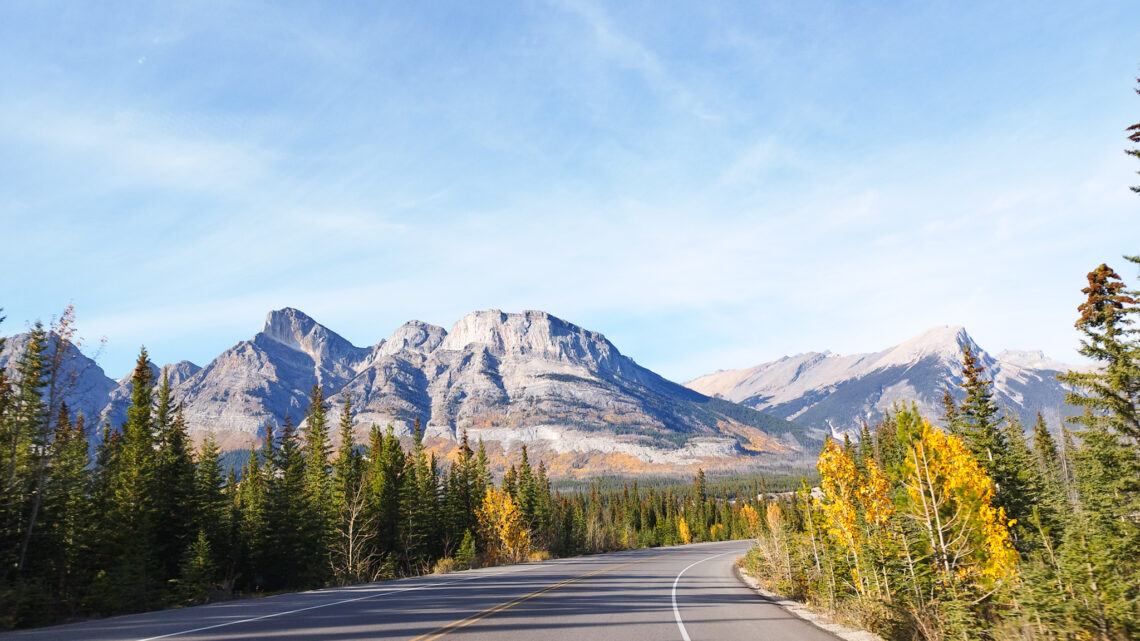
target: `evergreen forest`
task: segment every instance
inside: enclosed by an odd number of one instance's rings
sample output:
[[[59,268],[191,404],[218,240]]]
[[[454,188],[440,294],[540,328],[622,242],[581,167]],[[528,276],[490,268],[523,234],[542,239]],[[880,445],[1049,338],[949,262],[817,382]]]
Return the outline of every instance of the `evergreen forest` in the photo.
[[[691,484],[602,481],[555,491],[542,463],[531,465],[526,448],[495,484],[482,442],[471,445],[464,432],[457,457],[446,465],[424,449],[418,420],[410,449],[388,428],[372,427],[367,444],[354,442],[351,401],[346,399],[339,425],[329,425],[323,388],[313,387],[301,430],[287,419],[282,426],[267,425],[263,447],[250,452],[240,471],[224,465],[218,446],[210,438],[194,449],[179,407],[173,406],[167,376],[156,382],[144,348],[131,378],[132,398],[125,423],[94,426],[59,400],[68,382],[61,356],[76,332],[70,307],[49,329],[35,324],[10,381],[0,372],[0,462],[4,484],[0,505],[0,624],[12,628],[275,593],[563,556],[750,536],[745,507],[756,504],[762,481],[737,478],[710,484],[700,471]]]

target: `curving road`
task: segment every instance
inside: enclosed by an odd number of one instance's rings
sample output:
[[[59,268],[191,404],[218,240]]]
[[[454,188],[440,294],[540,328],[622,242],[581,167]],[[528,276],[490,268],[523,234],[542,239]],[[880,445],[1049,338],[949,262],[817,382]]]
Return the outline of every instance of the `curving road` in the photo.
[[[833,641],[837,638],[760,598],[736,579],[731,564],[749,548],[747,540],[631,551],[414,578],[126,616],[0,635],[11,640],[128,641],[201,641],[271,639],[345,641],[369,639],[494,641],[536,639],[543,641],[638,641],[661,640],[704,641],[760,640]]]

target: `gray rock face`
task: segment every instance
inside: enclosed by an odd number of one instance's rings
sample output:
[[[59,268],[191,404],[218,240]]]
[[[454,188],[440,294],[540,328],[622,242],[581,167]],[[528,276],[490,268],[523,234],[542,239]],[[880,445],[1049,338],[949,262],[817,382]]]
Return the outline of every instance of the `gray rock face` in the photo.
[[[330,405],[330,418],[335,424],[346,396],[353,401],[356,439],[364,441],[371,426],[391,424],[398,434],[408,437],[417,418],[423,423],[427,445],[446,458],[463,431],[487,444],[493,464],[504,465],[508,451],[526,443],[554,475],[586,475],[604,473],[676,473],[701,464],[708,469],[806,465],[819,437],[794,424],[720,399],[710,398],[664,379],[624,356],[604,337],[542,312],[506,313],[495,310],[472,313],[459,320],[451,331],[415,320],[400,327],[388,339],[368,348],[357,347],[295,309],[271,311],[261,332],[229,348],[202,369],[186,361],[167,367],[175,403],[182,403],[191,434],[199,439],[211,432],[225,450],[258,445],[267,425],[303,418],[311,387],[322,384]],[[129,376],[116,383],[97,371],[102,378],[84,401],[115,426],[124,422],[130,397]]]
[[[84,355],[77,347],[69,343],[64,346],[57,376],[57,387],[61,392],[61,397],[73,415],[82,412],[90,430],[100,417],[110,395],[117,387],[115,381],[106,376],[102,368],[93,360]],[[0,368],[4,368],[6,376],[12,379],[15,373],[16,361],[26,348],[30,335],[25,333],[8,338],[0,354]],[[55,352],[56,340],[51,339],[44,358],[50,363]]]
[[[795,425],[728,403],[703,396],[660,377],[625,357],[604,337],[540,311],[509,314],[494,310],[472,313],[457,322],[450,333],[418,323],[406,324],[381,346],[374,361],[330,399],[335,414],[347,395],[351,396],[359,429],[371,424],[392,424],[400,435],[410,435],[414,419],[420,418],[427,437],[454,442],[461,432],[508,447],[521,442],[539,450],[554,473],[572,473],[585,457],[603,455],[617,472],[639,466],[615,461],[630,458],[662,472],[715,458],[732,465],[774,464],[777,458],[800,460],[800,439],[812,439]]]
[[[984,350],[960,327],[941,327],[891,348],[876,353],[842,356],[829,353],[811,353],[791,356],[743,370],[727,370],[701,377],[685,384],[692,389],[783,417],[812,428],[840,433],[857,433],[863,420],[873,426],[896,401],[916,401],[922,413],[937,423],[943,412],[941,402],[946,385],[960,399],[961,346],[969,344],[994,383],[995,399],[999,407],[1016,414],[1028,428],[1039,410],[1056,430],[1067,410],[1063,399],[1068,390],[1055,379],[1056,374],[1074,368],[1046,358],[1041,352],[1004,352],[995,357]]]

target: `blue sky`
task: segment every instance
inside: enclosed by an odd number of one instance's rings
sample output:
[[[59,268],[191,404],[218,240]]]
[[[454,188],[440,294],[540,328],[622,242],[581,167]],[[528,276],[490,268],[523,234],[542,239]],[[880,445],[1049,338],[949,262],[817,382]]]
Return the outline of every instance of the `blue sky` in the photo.
[[[1125,127],[1140,120],[1137,2],[1002,3],[721,2],[334,3],[328,7],[280,2],[54,3],[12,1],[0,5],[0,296],[8,335],[75,302],[81,332],[92,347],[105,336],[100,362],[113,377],[125,374],[142,343],[157,362],[206,361],[259,329],[267,310],[295,305],[359,345],[373,344],[413,317],[448,327],[468,311],[542,309],[605,334],[627,355],[675,380],[815,349],[847,353],[882,349],[937,325],[964,325],[985,349],[1041,349],[1059,359],[1076,361],[1073,321],[1086,271],[1140,251],[1140,198],[1128,191],[1140,166],[1125,154]]]

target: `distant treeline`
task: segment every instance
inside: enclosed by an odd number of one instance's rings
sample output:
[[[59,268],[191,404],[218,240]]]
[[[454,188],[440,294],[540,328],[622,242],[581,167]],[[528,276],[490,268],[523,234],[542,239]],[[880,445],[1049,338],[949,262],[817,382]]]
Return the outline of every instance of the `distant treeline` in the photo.
[[[277,431],[268,425],[263,447],[246,453],[240,470],[226,464],[212,438],[193,453],[181,409],[173,404],[166,374],[157,386],[144,349],[131,378],[131,403],[122,426],[100,425],[101,436],[91,455],[89,425],[60,400],[69,383],[60,348],[74,336],[74,317],[70,309],[49,330],[37,323],[9,381],[0,371],[0,623],[9,628],[203,602],[244,595],[345,584],[528,559],[749,536],[747,509],[755,510],[758,493],[789,487],[786,479],[729,478],[710,486],[701,471],[691,483],[606,480],[564,491],[553,488],[542,463],[532,467],[526,450],[495,484],[481,442],[472,448],[464,433],[456,458],[446,465],[425,450],[417,422],[412,448],[406,451],[391,429],[374,428],[363,447],[353,442],[351,400],[346,398],[339,427],[341,446],[334,452],[323,389],[314,386],[302,431],[288,421]]]

